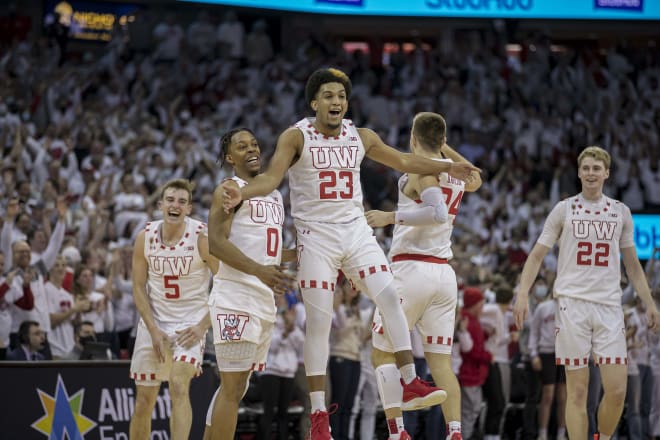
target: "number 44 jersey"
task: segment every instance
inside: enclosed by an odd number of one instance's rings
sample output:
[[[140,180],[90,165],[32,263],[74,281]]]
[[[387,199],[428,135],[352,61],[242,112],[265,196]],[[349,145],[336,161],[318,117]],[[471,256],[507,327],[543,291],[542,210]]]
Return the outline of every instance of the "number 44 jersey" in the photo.
[[[185,220],[186,226],[185,231],[179,242],[172,246],[165,245],[162,241],[161,228],[164,221],[160,220],[148,223],[145,228],[145,242],[144,254],[148,264],[148,273],[147,292],[153,312],[154,318],[161,323],[198,322],[208,311],[207,304],[211,273],[198,251],[198,239],[201,234],[207,235],[206,224],[188,217]]]
[[[433,224],[426,226],[406,226],[398,224],[394,226],[392,242],[389,255],[391,260],[394,255],[405,254],[414,254],[432,256],[440,258],[451,259],[453,255],[451,248],[451,237],[453,226],[464,192],[465,185],[463,181],[453,178],[447,173],[439,173],[438,182],[443,194],[448,210],[448,221],[441,224]],[[403,190],[408,182],[408,173],[400,177],[398,184],[399,189],[397,211],[406,211],[423,208],[422,200],[414,200],[405,195]],[[440,159],[440,161],[452,162],[450,159]]]

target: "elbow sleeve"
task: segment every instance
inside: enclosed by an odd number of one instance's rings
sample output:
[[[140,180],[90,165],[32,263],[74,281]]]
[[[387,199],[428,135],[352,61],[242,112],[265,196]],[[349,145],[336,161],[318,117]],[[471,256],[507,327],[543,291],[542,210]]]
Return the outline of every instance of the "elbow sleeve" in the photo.
[[[421,198],[423,205],[433,207],[434,211],[433,219],[437,223],[445,223],[448,219],[448,209],[446,204],[444,201],[444,196],[440,187],[430,187],[421,192]]]

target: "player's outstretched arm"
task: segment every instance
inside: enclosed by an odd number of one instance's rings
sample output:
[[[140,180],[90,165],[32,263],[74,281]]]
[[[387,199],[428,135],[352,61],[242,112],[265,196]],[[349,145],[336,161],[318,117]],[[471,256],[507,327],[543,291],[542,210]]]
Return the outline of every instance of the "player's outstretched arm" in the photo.
[[[145,236],[145,230],[139,232],[134,245],[132,261],[132,282],[134,302],[137,310],[152,338],[152,345],[160,362],[165,362],[165,347],[168,342],[167,336],[156,324],[146,291],[146,286],[148,275],[148,263],[144,254]]]
[[[523,268],[518,289],[513,307],[513,311],[515,323],[518,329],[522,329],[528,313],[528,293],[536,278],[540,269],[542,263],[550,248],[537,242],[528,256]]]
[[[408,153],[403,153],[385,144],[379,136],[370,129],[360,128],[358,131],[365,147],[366,156],[371,159],[384,165],[402,172],[424,175],[436,175],[442,172],[446,172],[458,179],[465,180],[470,176],[472,172],[480,172],[480,169],[466,162],[444,162],[432,160],[419,155]]]
[[[621,248],[622,259],[629,279],[633,285],[635,291],[644,303],[646,308],[649,321],[649,328],[655,330],[660,328],[660,315],[651,294],[649,286],[642,267],[637,255],[635,246]]]
[[[278,139],[274,154],[270,162],[266,171],[256,176],[249,185],[244,186],[240,190],[240,195],[236,194],[236,186],[234,182],[228,181],[224,183],[226,194],[223,194],[222,205],[226,211],[238,205],[241,200],[246,200],[256,196],[266,196],[279,187],[283,179],[285,174],[302,148],[303,142],[302,132],[296,128],[289,128],[282,133]]]
[[[472,171],[469,176],[465,180],[465,191],[469,192],[473,192],[480,188],[482,181],[480,173],[476,171]],[[459,153],[447,144],[445,143],[442,148],[441,151],[445,156],[455,162],[460,163],[467,163],[473,165],[465,158]]]
[[[223,206],[223,188],[220,184],[214,192],[213,198],[209,214],[209,250],[210,254],[227,264],[244,273],[255,276],[272,289],[276,293],[284,293],[284,286],[290,277],[282,272],[278,266],[267,266],[259,264],[247,256],[233,243],[229,239],[234,212],[226,212]]]
[[[212,255],[209,251],[209,240],[208,235],[203,233],[198,236],[198,247],[199,253],[202,258],[211,271],[215,275],[219,268],[219,259]]]

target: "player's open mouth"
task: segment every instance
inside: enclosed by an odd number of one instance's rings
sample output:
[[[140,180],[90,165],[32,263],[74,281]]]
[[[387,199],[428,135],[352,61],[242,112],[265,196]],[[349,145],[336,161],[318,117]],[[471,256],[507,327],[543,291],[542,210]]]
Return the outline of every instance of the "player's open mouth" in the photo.
[[[333,110],[329,111],[330,115],[333,116],[339,116],[341,113],[341,111],[337,110]]]
[[[168,217],[177,219],[178,218],[179,218],[181,214],[176,212],[168,212]]]

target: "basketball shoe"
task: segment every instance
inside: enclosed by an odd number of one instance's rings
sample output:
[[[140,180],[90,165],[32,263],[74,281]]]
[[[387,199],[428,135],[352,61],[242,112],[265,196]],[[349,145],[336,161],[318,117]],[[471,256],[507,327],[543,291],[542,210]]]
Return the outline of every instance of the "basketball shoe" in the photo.
[[[445,401],[447,397],[447,393],[442,389],[432,386],[427,382],[423,381],[417,376],[413,381],[406,385],[402,378],[401,383],[403,387],[402,411],[413,411],[440,404]]]
[[[445,439],[447,440],[463,440],[461,432],[454,432]]]
[[[331,431],[329,424],[329,415],[335,412],[338,406],[336,403],[330,406],[329,411],[324,411],[318,410],[311,414],[310,417],[311,424],[309,432],[305,438],[305,440],[332,440]]]

